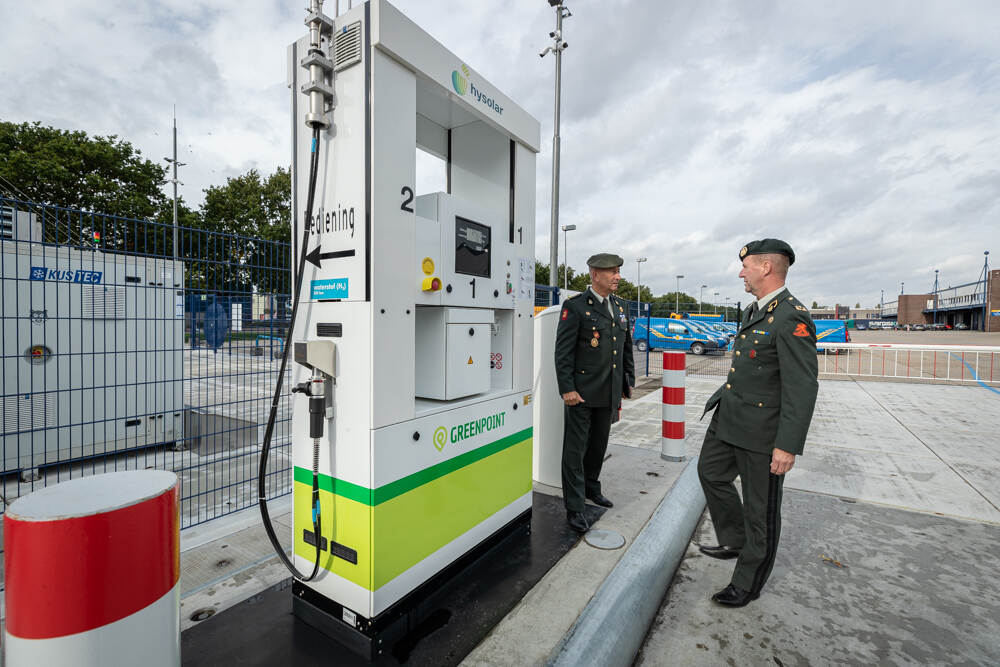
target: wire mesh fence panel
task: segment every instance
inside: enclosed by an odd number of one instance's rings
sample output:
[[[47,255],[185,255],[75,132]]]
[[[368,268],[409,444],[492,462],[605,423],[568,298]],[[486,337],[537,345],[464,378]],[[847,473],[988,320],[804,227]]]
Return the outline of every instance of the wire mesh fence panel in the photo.
[[[68,479],[124,469],[162,469],[174,471],[181,481],[181,527],[188,527],[255,504],[260,446],[278,370],[289,313],[290,244],[203,229],[179,228],[175,234],[171,225],[0,198],[3,353],[2,402],[3,506],[33,490]],[[269,498],[291,491],[289,411],[286,397],[280,404],[267,480]]]

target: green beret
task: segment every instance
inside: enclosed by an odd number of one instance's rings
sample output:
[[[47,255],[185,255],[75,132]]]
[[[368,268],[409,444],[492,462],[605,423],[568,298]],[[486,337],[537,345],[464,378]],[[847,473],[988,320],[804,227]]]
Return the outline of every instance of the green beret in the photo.
[[[600,253],[590,257],[587,261],[587,265],[592,268],[606,269],[615,268],[622,266],[624,262],[623,258],[617,255],[608,253]]]
[[[739,257],[742,261],[747,255],[770,254],[782,254],[789,258],[789,265],[793,264],[795,260],[795,255],[790,245],[783,241],[778,239],[765,238],[747,243],[739,252]]]

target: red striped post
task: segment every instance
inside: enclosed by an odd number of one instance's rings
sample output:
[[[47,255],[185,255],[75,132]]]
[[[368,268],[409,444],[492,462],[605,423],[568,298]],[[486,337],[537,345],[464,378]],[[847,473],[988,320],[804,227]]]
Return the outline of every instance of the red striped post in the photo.
[[[9,667],[128,665],[163,667],[180,665],[179,580],[179,497],[177,476],[170,472],[146,470],[117,472],[80,478],[40,489],[14,502],[4,516],[6,626],[4,636],[6,663]]]
[[[663,352],[662,400],[662,432],[661,459],[678,462],[685,460],[685,352]]]

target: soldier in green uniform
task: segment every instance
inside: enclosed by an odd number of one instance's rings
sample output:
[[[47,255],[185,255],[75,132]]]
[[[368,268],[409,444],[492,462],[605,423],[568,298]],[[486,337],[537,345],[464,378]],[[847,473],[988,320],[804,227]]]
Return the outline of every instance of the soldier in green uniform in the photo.
[[[620,268],[624,260],[619,256],[602,252],[589,258],[591,285],[586,291],[565,301],[561,312],[555,344],[555,366],[559,390],[564,401],[564,432],[562,462],[562,485],[569,527],[581,533],[590,529],[583,513],[585,498],[605,508],[614,504],[602,494],[599,479],[612,421],[616,421],[621,398],[631,396],[631,387],[634,383],[634,365],[631,333],[625,304],[613,294],[620,280]]]
[[[818,389],[815,327],[808,311],[784,287],[788,267],[796,260],[791,247],[782,240],[764,239],[749,243],[739,251],[746,291],[757,297],[744,315],[734,345],[731,367],[726,382],[707,401],[705,412],[715,409],[699,456],[698,471],[719,544],[699,547],[704,554],[717,558],[738,558],[730,584],[711,598],[720,605],[740,607],[757,598],[773,567],[780,530],[780,507],[784,474],[793,467],[796,455],[801,455],[812,416]],[[733,481],[740,476],[743,496],[742,505]]]

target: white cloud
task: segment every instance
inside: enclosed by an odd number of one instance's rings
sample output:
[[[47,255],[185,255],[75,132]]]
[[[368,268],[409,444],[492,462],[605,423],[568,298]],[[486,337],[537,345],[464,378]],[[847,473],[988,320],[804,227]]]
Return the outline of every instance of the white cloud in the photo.
[[[570,236],[570,263],[579,268],[594,251],[614,250],[627,257],[626,276],[635,280],[635,256],[648,255],[642,279],[658,293],[674,290],[675,274],[685,274],[682,289],[742,298],[735,252],[748,240],[770,235],[787,239],[799,254],[789,284],[803,301],[875,304],[881,288],[894,295],[902,281],[918,292],[931,288],[935,267],[948,285],[976,279],[985,249],[997,249],[1000,135],[994,124],[1000,109],[1000,17],[992,3],[843,2],[822,4],[790,2],[725,3],[567,0],[574,15],[566,21],[562,109],[561,222],[579,225]],[[177,103],[184,198],[198,203],[203,188],[253,167],[268,172],[290,160],[285,47],[304,33],[302,3],[173,0],[157,3],[42,0],[5,9],[0,68],[6,75],[0,118],[123,136],[156,161],[170,153],[170,108]],[[543,2],[398,0],[397,7],[542,121],[542,149],[538,160],[537,257],[547,261],[551,162],[553,59],[537,56],[554,24],[554,12]]]

